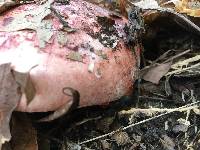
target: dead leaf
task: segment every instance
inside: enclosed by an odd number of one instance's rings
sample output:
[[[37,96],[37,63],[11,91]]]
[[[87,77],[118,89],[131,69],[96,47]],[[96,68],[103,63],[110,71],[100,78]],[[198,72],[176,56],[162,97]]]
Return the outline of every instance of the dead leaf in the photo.
[[[35,30],[39,27],[41,22],[45,17],[51,13],[50,9],[49,9],[52,2],[48,1],[44,4],[37,7],[38,8],[32,9],[33,8],[28,9],[22,13],[15,15],[11,16],[13,17],[13,19],[10,23],[5,26],[1,26],[0,31],[5,31],[9,32],[12,31],[16,31],[24,29],[30,29]]]
[[[165,150],[175,150],[175,146],[176,146],[173,140],[174,139],[172,139],[166,135],[162,135],[162,139],[160,139],[163,146]]]
[[[160,7],[157,2],[156,0],[141,0],[141,1],[134,3],[134,5],[140,7],[138,8],[147,9],[155,9],[160,8]]]
[[[67,56],[67,58],[72,60],[82,62],[83,60],[83,59],[80,53],[78,52],[71,51]]]
[[[158,63],[151,66],[149,66],[141,70],[140,75],[141,78],[147,81],[151,82],[155,84],[158,84],[160,80],[169,70],[171,68],[172,62],[168,62],[159,64]]]
[[[188,15],[195,17],[200,17],[200,1],[186,0],[179,0],[178,4],[177,2],[175,6],[175,7],[178,12],[182,13],[186,13]]]
[[[200,115],[200,108],[194,108],[193,111],[196,115]]]
[[[28,72],[24,73],[20,73],[20,72],[13,71],[14,76],[16,81],[20,86],[21,88],[21,92],[24,93],[25,93],[27,101],[28,105],[34,97],[36,92],[36,90],[31,80],[30,81],[30,76]]]
[[[111,149],[111,143],[110,143],[106,140],[101,140],[101,145],[102,143],[103,150],[107,150]]]
[[[115,116],[110,116],[112,117],[106,117],[100,120],[98,120],[96,125],[98,130],[103,131],[105,133],[106,133],[110,130],[110,126],[113,122],[115,118]]]
[[[11,128],[12,138],[10,142],[12,147],[12,150],[38,150],[37,137],[37,133],[34,127],[33,127],[31,122],[24,113],[17,113],[13,115],[11,123]]]
[[[53,29],[52,25],[53,27],[51,20],[43,20],[40,24],[38,28],[36,29],[37,35],[39,42],[39,47],[41,48],[45,48],[46,44],[46,43],[50,43],[50,40],[53,35]]]
[[[177,120],[178,124],[174,126],[172,130],[173,130],[174,133],[184,132],[188,132],[187,131],[190,125],[190,121],[188,121],[182,118],[181,118]]]
[[[59,31],[57,34],[57,40],[61,47],[65,46],[66,45],[68,41],[66,33],[62,31]]]
[[[10,140],[11,136],[9,126],[9,124],[12,112],[13,112],[17,105],[21,97],[19,86],[15,80],[13,74],[12,75],[10,64],[8,63],[9,64],[4,64],[0,65],[0,150],[2,145],[2,144]]]
[[[115,133],[112,137],[112,139],[114,139],[118,145],[124,145],[130,142],[130,139],[127,133],[125,132],[120,132],[122,131]]]
[[[63,26],[62,30],[69,33],[72,33],[77,31],[77,29],[69,27],[70,26]]]

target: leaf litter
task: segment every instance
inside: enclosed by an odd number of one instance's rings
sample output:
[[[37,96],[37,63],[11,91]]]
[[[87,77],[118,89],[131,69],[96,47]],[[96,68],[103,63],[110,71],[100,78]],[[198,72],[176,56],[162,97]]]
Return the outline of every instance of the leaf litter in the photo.
[[[42,21],[45,17],[51,13],[50,8],[50,6],[52,2],[48,1],[48,2],[44,4],[37,7],[38,8],[32,9],[30,8],[22,13],[14,15],[13,18],[13,20],[7,25],[3,27],[1,27],[0,31],[4,31],[8,32],[21,30],[25,29],[29,29],[36,30],[40,25]]]
[[[37,8],[33,9],[30,8],[22,13],[12,16],[13,19],[6,25],[1,27],[0,30],[0,31],[9,32],[22,30],[27,29],[34,30],[37,32],[37,36],[39,41],[39,46],[40,48],[44,48],[49,41],[53,35],[53,31],[52,22],[51,20],[45,20],[43,19],[51,13],[51,12],[50,8],[52,3],[52,1],[48,1],[42,5],[38,6]]]
[[[141,65],[141,70],[146,76],[140,76],[143,80],[139,81],[135,94],[138,94],[138,97],[131,97],[127,103],[126,98],[119,102],[113,102],[112,105],[107,108],[89,108],[77,111],[73,113],[67,123],[64,121],[61,123],[68,126],[55,131],[51,131],[58,125],[56,124],[52,127],[47,127],[45,124],[42,129],[38,129],[39,134],[47,135],[46,139],[52,143],[56,143],[64,148],[62,140],[67,142],[65,145],[72,143],[71,149],[75,148],[80,149],[132,149],[166,149],[173,150],[180,146],[182,150],[191,147],[198,150],[199,146],[199,123],[199,91],[199,73],[197,70],[195,75],[190,73],[196,71],[199,64],[198,53],[199,46],[198,44],[199,38],[193,35],[189,36],[192,31],[187,32],[183,26],[192,25],[190,26],[196,27],[192,24],[181,15],[178,20],[176,15],[182,13],[181,11],[176,12],[164,11],[160,10],[167,10],[162,8],[157,1],[151,1],[156,5],[152,6],[148,5],[147,1],[143,1],[142,6],[146,7],[145,17],[149,19],[152,11],[147,9],[153,9],[159,12],[159,14],[147,24],[147,30],[151,29],[154,32],[149,38],[148,35],[144,35],[142,43],[144,46],[144,60],[140,62],[147,62]],[[68,55],[68,59],[73,59],[77,61],[82,60],[82,56],[77,55],[76,52]],[[106,131],[109,130],[108,134],[102,135],[102,131],[100,126],[100,122],[103,122],[102,127],[107,124]],[[168,23],[164,23],[169,27],[163,27],[162,20],[158,19],[163,17]],[[181,17],[185,22],[180,26],[178,23]],[[74,126],[77,120],[84,123],[77,126]],[[178,43],[184,36],[187,36],[186,41]],[[112,127],[115,123],[119,127],[119,131]],[[142,89],[141,87],[145,87],[146,83],[154,85]],[[188,91],[190,96],[187,95],[183,96],[184,91]],[[175,24],[171,24],[170,20],[174,20]],[[174,14],[172,19],[169,13]],[[195,98],[198,102],[192,102]],[[66,138],[60,138],[60,135],[64,136]],[[86,118],[98,118],[96,119],[88,119]],[[185,52],[189,49],[191,50],[186,53]],[[46,132],[51,133],[49,136]],[[59,137],[55,135],[59,133]],[[69,137],[69,141],[65,139]],[[59,149],[59,145],[55,148]],[[179,38],[178,34],[182,35]],[[169,53],[165,54],[167,50]],[[122,111],[124,113],[117,113]],[[87,121],[80,121],[82,120],[89,120]],[[143,99],[139,97],[145,97]]]
[[[0,89],[0,149],[4,143],[9,141],[11,137],[9,126],[9,124],[12,112],[13,112],[17,105],[21,97],[21,94],[19,89],[19,85],[17,84],[11,71],[11,67],[10,64],[2,64],[4,65],[0,65],[0,82],[1,80]]]

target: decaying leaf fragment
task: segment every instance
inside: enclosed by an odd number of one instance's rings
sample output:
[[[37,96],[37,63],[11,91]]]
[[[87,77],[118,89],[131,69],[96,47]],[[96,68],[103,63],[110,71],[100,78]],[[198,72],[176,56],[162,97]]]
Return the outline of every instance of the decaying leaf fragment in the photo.
[[[178,12],[182,13],[186,13],[188,15],[195,17],[200,17],[200,1],[196,0],[198,1],[190,0],[179,0],[178,4],[177,2],[175,8],[176,8]]]
[[[10,118],[12,113],[16,107],[21,97],[21,93],[19,89],[19,85],[17,84],[11,71],[11,68],[9,62],[8,64],[4,64],[0,65],[0,150],[2,145],[2,144],[10,140],[11,136],[9,126]]]
[[[83,60],[83,59],[80,53],[79,52],[75,52],[73,51],[68,54],[70,55],[67,55],[67,59],[70,59],[76,61],[82,62]]]
[[[2,25],[0,25],[0,31],[16,31],[26,29],[33,29],[33,30],[37,29],[41,22],[47,15],[51,13],[50,8],[49,10],[51,2],[48,1],[48,2],[42,5],[41,5],[34,9],[30,8],[19,14],[15,15],[15,14],[11,17],[13,17],[13,20],[8,24],[4,26]]]
[[[115,133],[112,137],[112,139],[114,139],[118,145],[124,145],[129,143],[130,141],[129,135],[125,132],[120,131],[120,132]]]
[[[57,40],[61,47],[65,46],[67,44],[68,40],[65,32],[61,31],[60,30],[57,34]]]
[[[165,135],[162,135],[162,139],[161,137],[160,140],[163,146],[166,150],[175,150],[175,146],[176,146],[173,140],[173,138],[172,140],[169,136]]]
[[[46,43],[50,43],[50,40],[53,35],[53,31],[51,30],[53,30],[52,26],[52,22],[49,20],[43,20],[40,24],[38,28],[36,29],[37,33],[37,35],[39,43],[39,47],[41,48],[45,48],[46,44]]]
[[[30,78],[30,76],[28,72],[24,73],[20,73],[20,72],[13,71],[14,76],[16,81],[20,86],[21,91],[23,94],[24,92],[27,99],[27,103],[32,102],[30,101],[34,98],[36,91],[36,90]]]
[[[171,68],[172,62],[168,62],[166,63],[156,64],[143,69],[140,74],[141,78],[147,81],[149,81],[153,83],[158,84],[160,80],[169,70]]]

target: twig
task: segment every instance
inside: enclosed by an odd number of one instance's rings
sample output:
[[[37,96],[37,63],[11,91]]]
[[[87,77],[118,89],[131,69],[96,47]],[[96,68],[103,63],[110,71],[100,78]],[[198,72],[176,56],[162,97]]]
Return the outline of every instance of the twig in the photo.
[[[173,60],[186,54],[190,52],[192,50],[188,49],[190,50],[186,50],[170,58],[163,62],[164,63],[166,63]]]
[[[86,123],[87,122],[100,119],[102,118],[102,116],[98,116],[98,117],[91,118],[87,118],[79,122],[75,123],[76,124],[72,126],[74,127],[75,126],[79,126]]]
[[[159,115],[155,116],[151,118],[149,118],[145,120],[143,120],[139,122],[131,124],[127,126],[111,132],[97,137],[78,143],[81,145],[84,144],[100,139],[104,138],[108,136],[111,136],[120,130],[121,131],[123,131],[129,128],[134,127],[141,124],[148,122],[161,117],[177,111],[179,111],[185,108],[186,108],[188,109],[186,110],[191,109],[195,108],[190,106],[197,106],[195,105],[200,104],[200,101],[192,103],[173,109],[172,110],[165,113],[163,113]],[[189,107],[191,108],[188,108]]]
[[[155,108],[143,109],[137,108],[133,108],[129,110],[126,110],[128,111],[123,110],[118,113],[120,115],[127,115],[137,113],[143,113],[147,114],[152,113],[150,114],[155,113],[159,112],[157,113],[171,112],[175,110],[176,109],[178,108],[168,108],[170,109],[166,108],[162,109],[163,108]],[[179,112],[187,111],[196,108],[194,107],[199,107],[197,106],[193,106],[191,107],[190,107],[179,109]]]
[[[185,71],[187,71],[191,69],[193,69],[200,66],[200,63],[198,63],[196,64],[186,68],[180,69],[173,71],[169,72],[164,76],[167,76],[175,74],[179,74]]]
[[[196,62],[200,60],[200,55],[199,54],[195,56],[184,60],[182,61],[180,61],[172,65],[172,69],[176,69],[181,68],[184,66],[188,66],[188,64]]]
[[[142,96],[137,96],[141,99],[144,100],[148,100],[159,101],[170,102],[174,102],[174,101],[169,99],[158,97]]]

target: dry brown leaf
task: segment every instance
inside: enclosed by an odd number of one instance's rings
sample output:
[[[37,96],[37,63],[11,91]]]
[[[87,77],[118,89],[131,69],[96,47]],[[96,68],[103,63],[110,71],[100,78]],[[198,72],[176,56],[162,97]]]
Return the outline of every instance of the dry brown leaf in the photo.
[[[118,145],[124,145],[130,142],[130,139],[127,133],[125,132],[120,132],[122,131],[115,133],[112,137],[112,139],[114,139]]]
[[[10,118],[12,113],[16,107],[21,97],[21,93],[19,87],[19,86],[15,80],[13,74],[12,75],[10,64],[3,64],[1,65],[0,66],[0,150],[2,145],[2,144],[10,140],[11,136],[9,126]]]
[[[151,82],[155,84],[158,84],[160,80],[169,70],[171,68],[172,62],[166,62],[168,63],[155,64],[151,66],[150,66],[147,68],[142,69],[140,74],[141,78],[147,81]]]
[[[37,7],[38,8],[32,9],[33,8],[28,9],[22,13],[11,16],[13,17],[13,19],[10,23],[5,26],[1,26],[0,31],[16,31],[26,29],[31,29],[35,30],[39,27],[41,22],[45,17],[51,13],[50,9],[49,9],[52,2],[48,1],[48,2],[44,4]]]
[[[13,115],[11,125],[11,129],[12,137],[11,142],[12,150],[38,150],[37,137],[37,133],[35,129],[36,128],[33,128],[31,121],[27,118],[25,114],[21,113],[17,113]]]
[[[36,91],[34,86],[31,80],[30,79],[29,73],[28,72],[24,73],[20,73],[20,72],[13,71],[14,76],[16,81],[20,86],[21,87],[21,91],[23,94],[24,92],[27,99],[27,103],[30,103],[33,98],[34,98]]]
[[[186,0],[181,0],[177,3],[176,3],[175,7],[178,12],[182,13],[186,13],[188,15],[195,17],[200,17],[200,1]]]

